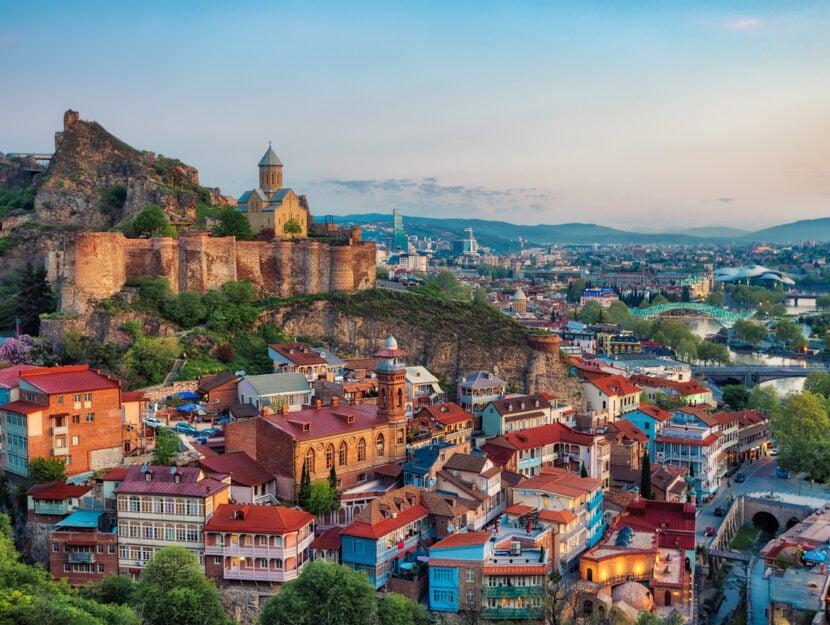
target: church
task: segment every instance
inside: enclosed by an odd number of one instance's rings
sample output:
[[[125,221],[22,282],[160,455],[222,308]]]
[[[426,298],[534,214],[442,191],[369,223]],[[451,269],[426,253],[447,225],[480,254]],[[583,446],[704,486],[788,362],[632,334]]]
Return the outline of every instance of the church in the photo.
[[[275,239],[305,239],[308,235],[308,229],[311,219],[309,209],[304,196],[297,196],[291,188],[283,188],[283,165],[269,143],[268,149],[258,164],[259,172],[259,187],[245,193],[237,200],[237,210],[246,214],[254,232],[259,233],[265,230],[273,230]]]

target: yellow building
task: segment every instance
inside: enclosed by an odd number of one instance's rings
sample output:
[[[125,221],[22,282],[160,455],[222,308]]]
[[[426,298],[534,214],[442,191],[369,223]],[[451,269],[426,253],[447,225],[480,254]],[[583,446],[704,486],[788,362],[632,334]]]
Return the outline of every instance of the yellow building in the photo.
[[[310,213],[304,197],[299,197],[289,188],[282,188],[283,180],[282,163],[269,144],[269,148],[258,164],[259,170],[259,187],[244,193],[237,202],[237,210],[246,214],[254,232],[258,233],[264,230],[273,230],[275,238],[303,239],[307,238]]]

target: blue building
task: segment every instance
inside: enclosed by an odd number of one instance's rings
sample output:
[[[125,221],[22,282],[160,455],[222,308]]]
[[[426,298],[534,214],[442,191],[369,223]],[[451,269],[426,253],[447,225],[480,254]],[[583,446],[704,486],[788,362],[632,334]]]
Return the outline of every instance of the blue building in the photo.
[[[626,413],[625,418],[649,436],[648,450],[651,462],[654,462],[656,457],[655,442],[656,437],[660,434],[664,426],[671,416],[669,412],[652,404],[641,403],[639,407],[633,411]]]

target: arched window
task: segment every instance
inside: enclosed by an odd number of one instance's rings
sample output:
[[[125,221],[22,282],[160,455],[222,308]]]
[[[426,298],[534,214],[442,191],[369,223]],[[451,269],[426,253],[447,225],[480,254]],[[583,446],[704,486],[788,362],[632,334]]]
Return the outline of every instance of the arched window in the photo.
[[[366,462],[366,444],[365,439],[361,438],[358,443],[357,448],[357,458],[358,462]]]
[[[587,581],[593,581],[593,570],[592,568],[588,568],[586,572],[587,576]]]
[[[664,596],[664,606],[671,606],[671,592],[668,590],[666,590]]]
[[[329,469],[334,466],[334,454],[335,454],[333,445],[329,444],[325,452],[325,458],[326,468]]]
[[[386,392],[386,388],[381,388],[380,393],[380,400],[379,405],[383,408],[385,408],[387,404]]]
[[[309,448],[306,453],[305,458],[305,463],[306,471],[310,474],[315,473],[315,455],[313,449]]]
[[[385,441],[383,434],[379,433],[376,440],[376,457],[384,457]]]
[[[403,404],[403,390],[400,388],[397,389],[396,398],[397,396],[396,403],[396,408],[401,408]]]
[[[338,462],[339,466],[345,466],[348,461],[347,443],[343,440],[339,446],[338,458]]]

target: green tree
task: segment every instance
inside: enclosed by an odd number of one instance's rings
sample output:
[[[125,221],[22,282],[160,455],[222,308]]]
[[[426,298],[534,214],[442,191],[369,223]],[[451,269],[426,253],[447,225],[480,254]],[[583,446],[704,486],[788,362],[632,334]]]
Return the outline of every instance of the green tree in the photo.
[[[292,237],[295,235],[302,233],[302,227],[300,223],[294,218],[289,218],[284,225],[283,229],[284,233]]]
[[[781,403],[776,389],[772,386],[764,386],[757,383],[750,392],[747,402],[747,408],[758,411],[772,418],[781,410]]]
[[[642,459],[641,473],[640,494],[644,499],[653,499],[653,494],[651,482],[651,465],[649,451],[646,446]]]
[[[157,384],[163,381],[171,369],[175,361],[182,352],[181,346],[176,338],[159,338],[141,337],[129,349],[124,357],[130,369],[131,381],[131,386],[141,386],[141,383]]]
[[[311,495],[311,482],[307,464],[303,463],[300,483],[298,495],[298,504],[302,509],[307,510]]]
[[[580,472],[580,476],[584,478],[588,476],[588,472],[584,462],[582,462]]]
[[[784,402],[781,410],[771,418],[771,428],[774,433],[779,449],[778,464],[784,468],[797,472],[820,473],[827,467],[816,466],[810,461],[815,459],[815,451],[827,445],[830,440],[830,417],[828,417],[827,401],[823,396],[806,391],[789,395]]]
[[[749,390],[743,385],[725,385],[723,392],[723,400],[729,410],[738,411],[743,410],[747,405],[749,397]]]
[[[581,278],[577,278],[569,282],[567,290],[567,300],[571,303],[579,303],[582,295],[586,287],[587,281]]]
[[[40,314],[55,311],[55,301],[46,277],[46,271],[44,267],[33,268],[31,262],[27,261],[20,281],[16,303],[16,317],[19,322],[19,333],[37,337],[40,327]]]
[[[174,465],[173,456],[180,450],[180,439],[174,430],[164,427],[158,427],[155,431],[155,446],[153,450],[153,465],[170,466]]]
[[[798,349],[807,344],[800,327],[796,323],[786,320],[780,320],[775,326],[774,330],[777,340],[790,346],[794,349]]]
[[[766,338],[767,334],[767,329],[763,326],[744,319],[738,319],[733,326],[735,337],[739,340],[747,342],[756,345]]]
[[[460,282],[452,272],[446,269],[433,276],[429,276],[425,281],[425,287],[428,289],[433,289],[439,297],[446,299],[461,300],[470,300],[470,292],[468,288]]]
[[[139,291],[138,304],[140,309],[149,312],[156,313],[162,311],[165,304],[171,297],[171,289],[169,281],[164,278],[153,278],[149,276],[142,276],[142,277],[129,281],[126,286],[138,287]]]
[[[652,299],[650,305],[655,306],[669,303],[669,299],[661,293]]]
[[[113,604],[129,605],[132,601],[135,588],[135,584],[130,577],[116,574],[110,574],[101,581],[94,589],[93,595],[99,602]]]
[[[259,617],[258,625],[318,625],[325,624],[350,625],[378,625],[378,605],[377,594],[365,574],[341,565],[319,561],[308,563],[298,578],[286,584],[281,591],[266,602]]]
[[[430,621],[427,613],[423,606],[405,596],[398,593],[389,592],[383,597],[379,598],[377,611],[378,617],[378,625],[427,625]]]
[[[712,306],[717,307],[723,307],[725,300],[724,294],[719,291],[713,291],[708,295],[706,299],[706,303]]]
[[[152,237],[173,236],[175,233],[175,228],[170,224],[167,216],[159,206],[155,205],[149,205],[136,215],[132,221],[131,230],[133,236],[138,237]]]
[[[202,323],[207,319],[208,311],[203,304],[201,295],[192,291],[184,291],[165,303],[163,308],[164,312],[164,317],[184,328],[192,328]]]
[[[608,309],[608,313],[615,323],[623,324],[630,319],[631,315],[629,308],[624,302],[618,300],[611,303]]]
[[[804,383],[803,390],[822,395],[826,398],[830,397],[830,373],[819,371],[811,371],[806,378]]]
[[[577,317],[580,322],[588,324],[597,323],[601,321],[603,311],[601,306],[598,301],[591,299],[584,304]]]
[[[830,295],[824,295],[816,298],[816,306],[817,310],[826,310],[830,309]]]
[[[713,343],[705,340],[699,343],[697,349],[697,356],[700,361],[707,363],[729,364],[730,360],[728,349],[726,345]]]
[[[336,487],[333,490],[328,480],[316,480],[311,485],[307,504],[303,509],[313,515],[318,516],[330,510],[336,509],[338,502]]]
[[[232,622],[223,612],[219,599],[219,594],[212,582],[206,578],[193,554],[185,548],[177,546],[171,546],[160,549],[147,564],[135,589],[134,605],[143,618],[146,625],[228,625]]]
[[[249,219],[245,214],[232,207],[224,207],[218,211],[216,216],[217,222],[212,231],[213,235],[218,237],[231,236],[236,237],[236,239],[246,241],[252,239],[254,235]]]
[[[487,302],[487,298],[488,292],[486,288],[479,286],[474,289],[473,294],[473,300],[478,303],[482,303],[482,304]]]
[[[33,457],[29,463],[29,477],[33,484],[37,484],[55,481],[65,481],[67,478],[65,470],[65,460],[60,457]]]

